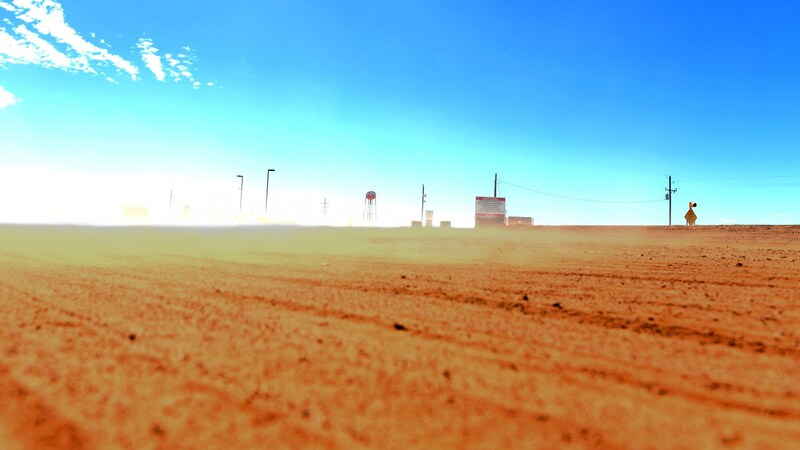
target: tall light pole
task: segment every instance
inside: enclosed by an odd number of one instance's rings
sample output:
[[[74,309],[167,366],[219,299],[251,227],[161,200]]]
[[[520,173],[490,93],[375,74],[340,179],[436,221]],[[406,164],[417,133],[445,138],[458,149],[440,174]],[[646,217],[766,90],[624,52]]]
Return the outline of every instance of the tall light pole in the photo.
[[[265,202],[265,210],[264,214],[266,219],[267,212],[268,198],[269,180],[270,172],[274,172],[276,170],[274,169],[268,169],[267,172]]]
[[[237,175],[237,177],[241,178],[240,191],[240,216],[242,212],[242,203],[243,185],[243,176],[241,175]]]

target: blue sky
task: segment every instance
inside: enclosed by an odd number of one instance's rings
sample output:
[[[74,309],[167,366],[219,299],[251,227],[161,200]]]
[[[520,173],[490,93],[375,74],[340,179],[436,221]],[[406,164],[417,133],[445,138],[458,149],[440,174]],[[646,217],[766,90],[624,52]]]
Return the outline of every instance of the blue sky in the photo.
[[[364,192],[377,191],[379,225],[404,225],[419,217],[422,183],[436,219],[471,227],[476,195],[491,195],[495,172],[510,215],[533,216],[537,224],[665,224],[667,175],[675,180],[673,223],[681,223],[687,201],[697,201],[698,224],[798,223],[800,92],[800,48],[795,23],[800,7],[793,2],[588,2],[323,1],[135,2],[0,0],[0,222],[115,223],[125,206],[148,207],[151,221],[167,220],[187,204],[197,223],[226,223],[239,211],[239,174],[244,175],[243,221],[320,224],[323,197],[331,203],[327,224],[361,224]],[[270,179],[269,212],[263,217],[266,168],[276,168]],[[602,201],[650,201],[627,204],[579,201],[543,194]],[[170,189],[173,193],[173,212],[168,211]]]

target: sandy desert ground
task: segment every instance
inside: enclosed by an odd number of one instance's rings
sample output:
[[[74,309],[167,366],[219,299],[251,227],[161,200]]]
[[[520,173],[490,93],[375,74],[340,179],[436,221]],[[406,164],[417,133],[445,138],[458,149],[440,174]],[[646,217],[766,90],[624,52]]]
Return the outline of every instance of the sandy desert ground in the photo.
[[[552,227],[499,231],[424,229],[312,229],[288,228],[202,229],[92,228],[0,226],[0,446],[4,449],[71,448],[341,448],[800,448],[800,227]]]

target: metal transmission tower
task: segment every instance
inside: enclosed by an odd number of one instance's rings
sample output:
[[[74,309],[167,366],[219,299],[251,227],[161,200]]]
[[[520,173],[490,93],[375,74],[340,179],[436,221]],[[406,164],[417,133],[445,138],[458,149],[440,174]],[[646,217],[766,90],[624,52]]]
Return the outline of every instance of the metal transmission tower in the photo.
[[[327,218],[328,208],[330,204],[331,203],[327,202],[327,198],[325,197],[322,203],[321,202],[323,217],[323,221],[326,222]]]
[[[667,191],[666,198],[669,202],[669,225],[671,226],[672,204],[672,194],[676,192],[677,192],[677,188],[672,188],[673,183],[671,175],[670,174],[668,181],[668,187],[664,189]]]

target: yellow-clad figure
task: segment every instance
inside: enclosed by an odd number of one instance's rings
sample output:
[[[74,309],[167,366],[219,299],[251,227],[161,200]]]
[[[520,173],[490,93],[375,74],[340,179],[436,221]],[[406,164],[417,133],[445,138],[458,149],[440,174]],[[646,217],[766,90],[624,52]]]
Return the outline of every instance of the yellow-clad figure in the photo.
[[[688,212],[684,216],[686,220],[686,225],[691,226],[695,225],[697,218],[696,214],[694,213],[693,208],[697,206],[697,203],[695,203],[689,202],[689,208]]]

